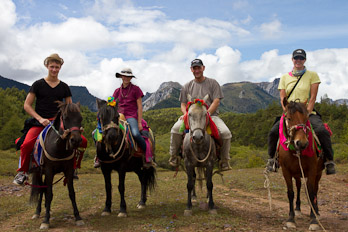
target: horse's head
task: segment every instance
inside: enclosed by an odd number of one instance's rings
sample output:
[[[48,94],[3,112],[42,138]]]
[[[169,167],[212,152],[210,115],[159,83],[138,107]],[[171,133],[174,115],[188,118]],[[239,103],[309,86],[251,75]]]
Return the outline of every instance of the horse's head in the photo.
[[[305,149],[308,145],[309,144],[308,139],[308,135],[310,128],[307,127],[306,124],[308,120],[309,116],[306,106],[306,104],[294,101],[288,102],[286,98],[284,98],[283,103],[283,104],[286,108],[286,113],[285,117],[286,121],[287,133],[289,137],[289,141],[295,146],[296,151],[301,151]]]
[[[192,137],[193,142],[198,144],[203,142],[202,141],[204,140],[206,128],[207,126],[207,107],[205,103],[203,103],[207,100],[208,96],[208,95],[205,96],[203,100],[199,99],[196,99],[192,100],[190,95],[188,95],[188,100],[189,102],[187,108],[188,117],[188,121],[190,133],[191,139]]]
[[[98,113],[98,118],[101,125],[102,132],[103,136],[103,141],[108,149],[111,148],[112,145],[116,144],[118,137],[118,133],[120,129],[119,126],[119,121],[118,104],[118,100],[116,101],[111,102],[111,103],[104,100],[97,99]]]
[[[76,149],[80,144],[82,140],[81,135],[82,130],[83,132],[82,125],[82,117],[80,111],[80,104],[70,103],[68,104],[63,102],[57,101],[59,110],[54,123],[54,127],[59,129],[59,133],[62,139],[67,141],[67,149]]]

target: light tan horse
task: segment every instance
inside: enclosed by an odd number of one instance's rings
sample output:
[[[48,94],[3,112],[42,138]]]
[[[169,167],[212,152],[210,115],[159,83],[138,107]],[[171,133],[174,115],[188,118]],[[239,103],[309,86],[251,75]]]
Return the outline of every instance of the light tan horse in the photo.
[[[216,211],[214,207],[213,194],[213,184],[212,180],[214,164],[216,160],[216,149],[214,140],[206,131],[207,123],[208,121],[207,108],[204,103],[208,96],[207,96],[202,100],[195,99],[195,103],[191,104],[188,109],[187,116],[189,127],[189,133],[184,137],[183,148],[184,161],[188,178],[187,185],[187,195],[188,193],[187,206],[184,215],[188,216],[192,215],[192,195],[195,185],[195,166],[199,169],[203,169],[206,182],[209,212],[214,214]],[[191,103],[191,96],[188,96],[188,99]]]

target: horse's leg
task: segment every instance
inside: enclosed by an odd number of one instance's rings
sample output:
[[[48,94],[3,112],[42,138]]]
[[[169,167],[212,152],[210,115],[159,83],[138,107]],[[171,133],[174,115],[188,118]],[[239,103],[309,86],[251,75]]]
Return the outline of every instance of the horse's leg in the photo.
[[[36,209],[35,213],[32,217],[32,219],[35,219],[40,217],[41,211],[42,200],[44,192],[41,188],[39,191],[39,196]]]
[[[119,183],[118,187],[120,195],[120,211],[118,215],[118,217],[127,217],[126,207],[125,194],[124,196],[125,188],[125,182],[126,172],[122,170],[120,171],[118,171],[119,177]]]
[[[187,203],[187,207],[185,211],[184,210],[184,215],[187,216],[191,216],[192,214],[192,204],[191,199],[192,195],[192,191],[194,187],[194,182],[193,178],[194,172],[194,167],[187,165],[186,166],[188,180],[187,185],[187,196],[188,194]]]
[[[110,215],[111,214],[112,198],[112,192],[111,175],[111,171],[113,171],[109,168],[104,166],[106,164],[102,164],[101,167],[104,178],[105,185],[106,195],[105,207],[101,215],[104,216]]]
[[[192,197],[191,199],[192,203],[197,203],[197,198],[195,189],[196,177],[196,173],[194,170],[193,175],[193,186],[192,193]]]
[[[73,208],[76,224],[78,226],[84,225],[84,223],[81,217],[80,217],[76,202],[76,198],[73,183],[73,178],[74,170],[72,165],[70,169],[66,172],[65,171],[65,175],[67,178],[67,185],[69,193],[69,195]]]
[[[288,192],[287,190],[287,192],[289,204],[289,217],[286,223],[286,226],[289,228],[296,228],[295,221],[294,216],[295,218],[294,207],[294,203],[293,205],[294,197],[294,193],[293,188],[292,177],[289,171],[284,167],[282,167],[282,170],[284,178],[286,182]]]
[[[209,164],[206,168],[206,175],[205,173],[206,178],[206,182],[207,192],[209,200],[208,205],[209,209],[209,213],[213,214],[217,214],[217,212],[215,208],[214,209],[213,192],[213,184],[212,180],[213,170],[213,163],[210,167]]]
[[[138,209],[144,209],[146,204],[147,198],[146,194],[147,190],[146,182],[144,178],[144,172],[140,170],[136,170],[138,171],[135,171],[141,184],[141,198],[137,206]]]
[[[300,196],[301,186],[301,179],[300,177],[296,177],[295,180],[296,180],[297,196],[296,201],[295,216],[300,216],[301,214],[301,206],[300,208],[301,204]]]
[[[311,220],[309,230],[319,230],[320,228],[317,220],[315,214],[315,212],[318,216],[318,211],[317,200],[315,190],[316,181],[317,177],[316,168],[313,169],[315,170],[310,170],[309,174],[308,172],[307,184],[308,192],[310,200],[310,202],[312,205],[314,209],[314,212],[312,208],[311,206],[311,211],[310,216]]]
[[[52,170],[49,169],[51,168],[46,167],[46,171],[47,169],[49,170],[45,172],[45,183],[47,187],[45,193],[45,205],[46,211],[44,219],[42,223],[41,224],[40,229],[47,229],[49,228],[50,212],[51,203],[53,198],[52,186],[53,180],[54,175]]]

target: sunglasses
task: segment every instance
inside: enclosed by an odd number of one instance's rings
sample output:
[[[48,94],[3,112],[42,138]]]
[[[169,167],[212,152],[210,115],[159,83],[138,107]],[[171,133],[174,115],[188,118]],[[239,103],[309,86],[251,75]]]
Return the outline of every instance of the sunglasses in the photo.
[[[305,60],[305,58],[301,56],[297,56],[297,57],[292,58],[295,60]]]

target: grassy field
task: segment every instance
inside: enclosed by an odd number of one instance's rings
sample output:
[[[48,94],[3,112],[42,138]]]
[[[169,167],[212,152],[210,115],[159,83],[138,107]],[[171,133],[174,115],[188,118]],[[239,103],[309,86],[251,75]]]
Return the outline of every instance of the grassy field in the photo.
[[[249,169],[235,169],[224,173],[223,181],[219,175],[214,175],[214,196],[218,214],[212,216],[206,211],[205,190],[198,190],[198,202],[193,209],[193,216],[186,218],[183,214],[186,207],[186,174],[181,170],[175,178],[174,172],[159,169],[157,173],[157,188],[153,192],[148,194],[147,208],[141,211],[137,210],[136,206],[140,198],[140,185],[135,173],[129,173],[126,178],[126,197],[128,214],[128,218],[118,218],[119,196],[117,189],[118,178],[116,173],[113,173],[113,211],[110,216],[102,217],[101,213],[104,207],[105,198],[104,181],[99,169],[95,173],[80,174],[80,179],[75,182],[75,188],[78,207],[85,222],[85,226],[79,227],[75,226],[71,205],[66,187],[60,182],[54,186],[54,196],[52,204],[52,210],[51,231],[277,231],[281,230],[283,223],[287,216],[288,209],[285,185],[280,173],[271,174],[271,186],[274,208],[273,212],[269,211],[267,191],[264,187],[263,168],[251,168]],[[0,176],[0,225],[1,231],[38,231],[42,219],[31,220],[31,218],[36,208],[28,203],[30,186],[20,187],[11,184],[12,176]],[[327,218],[324,222],[327,228],[335,228],[340,231],[337,223],[344,223],[347,218],[347,212],[348,194],[345,190],[344,181],[348,182],[347,174],[348,170],[347,166],[339,165],[340,176],[323,176],[322,187],[331,194],[320,194],[322,203],[321,208],[328,206],[326,202],[334,200],[328,209],[322,209]],[[300,226],[307,227],[308,217],[297,221]],[[308,206],[303,198],[303,209],[308,210]],[[331,221],[336,216],[337,221]],[[62,175],[57,175],[57,179]]]
[[[185,217],[183,213],[186,207],[186,174],[181,170],[175,178],[175,172],[159,167],[157,171],[157,188],[153,192],[148,194],[147,208],[141,211],[137,210],[136,206],[140,198],[140,183],[134,173],[128,173],[126,179],[126,197],[128,214],[128,218],[118,218],[119,198],[117,187],[118,180],[117,173],[113,173],[113,211],[111,215],[106,217],[101,216],[105,201],[104,181],[100,169],[93,169],[94,149],[87,149],[79,175],[80,179],[75,182],[76,199],[80,213],[87,225],[80,227],[75,226],[71,205],[66,187],[60,182],[54,186],[54,196],[52,204],[52,210],[51,231],[280,231],[288,213],[288,207],[285,184],[280,172],[271,175],[271,187],[273,207],[273,211],[269,210],[267,191],[264,187],[264,178],[262,166],[266,157],[266,151],[244,147],[231,147],[231,163],[235,169],[224,173],[223,179],[218,175],[214,175],[214,196],[218,214],[213,216],[207,212],[205,198],[206,192],[198,190],[198,203],[193,207],[193,217]],[[0,231],[38,231],[42,218],[34,220],[31,219],[36,207],[28,204],[30,186],[20,187],[12,184],[18,162],[18,157],[14,150],[0,151]],[[332,176],[323,176],[321,183],[321,189],[318,196],[324,224],[329,231],[345,231],[344,226],[348,219],[348,166],[341,163],[338,167],[339,174]],[[162,154],[157,162],[161,164],[167,162],[169,156],[166,150],[167,145],[165,141],[169,138],[165,137],[157,145],[157,151]],[[298,225],[305,231],[308,223],[308,216],[297,220]],[[303,209],[308,215],[308,206],[303,196]],[[57,174],[56,179],[60,178],[62,174]]]

